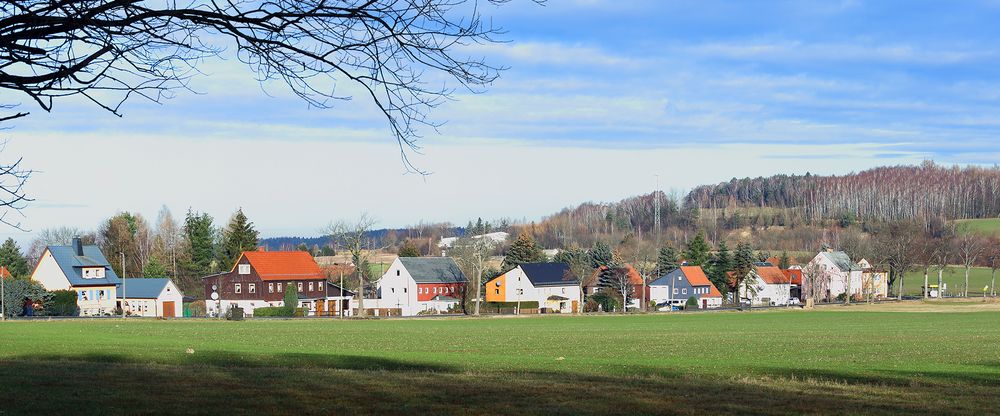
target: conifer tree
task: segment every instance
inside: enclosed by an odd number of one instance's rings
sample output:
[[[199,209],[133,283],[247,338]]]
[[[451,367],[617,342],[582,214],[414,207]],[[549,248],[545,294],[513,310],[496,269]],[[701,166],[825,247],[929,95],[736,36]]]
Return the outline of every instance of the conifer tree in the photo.
[[[685,259],[688,265],[695,266],[705,266],[710,258],[710,252],[711,248],[705,239],[703,232],[699,232],[693,239],[688,242],[686,251],[685,252]]]
[[[240,207],[233,215],[229,223],[223,233],[221,256],[220,261],[223,267],[229,267],[238,259],[242,252],[255,250],[258,245],[259,232],[254,229],[254,224],[248,220]]]
[[[732,271],[734,267],[734,260],[725,241],[721,241],[719,245],[717,254],[713,258],[711,267],[708,276],[712,283],[725,295],[729,290],[729,285],[727,272]]]
[[[406,240],[399,250],[398,255],[400,257],[420,257],[420,252],[417,246],[410,240]]]
[[[12,238],[7,238],[0,247],[0,266],[6,267],[12,276],[19,277],[27,276],[30,272],[29,266],[26,259],[21,252],[20,248]]]
[[[591,263],[592,267],[595,269],[605,266],[609,266],[613,261],[613,256],[612,251],[606,243],[598,241],[590,251]]]
[[[214,237],[216,232],[213,223],[213,218],[206,213],[197,213],[189,210],[186,215],[184,226],[184,236],[186,240],[186,247],[190,252],[190,264],[188,267],[193,275],[204,275],[211,271],[213,261],[215,257],[215,241]]]
[[[504,259],[503,266],[503,270],[510,270],[519,265],[524,263],[541,262],[545,261],[546,259],[541,247],[537,245],[533,238],[528,233],[522,233],[507,251]]]
[[[781,269],[788,269],[790,266],[790,259],[788,254],[787,251],[782,251],[779,261],[779,263],[777,266]]]
[[[657,277],[665,275],[679,268],[679,262],[676,250],[668,244],[660,249],[657,261],[655,273]]]
[[[752,298],[754,294],[751,285],[746,285],[748,275],[754,268],[754,264],[755,260],[753,248],[749,243],[741,242],[737,247],[733,262],[734,279],[733,283],[730,287],[733,292],[738,295],[733,297],[738,301],[739,294],[739,290],[743,285],[744,290],[743,297]]]

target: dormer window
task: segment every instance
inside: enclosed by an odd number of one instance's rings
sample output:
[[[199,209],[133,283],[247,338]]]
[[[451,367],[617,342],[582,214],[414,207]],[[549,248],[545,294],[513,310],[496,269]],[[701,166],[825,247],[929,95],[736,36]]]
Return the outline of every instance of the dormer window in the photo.
[[[82,277],[85,279],[96,279],[105,277],[104,268],[102,267],[85,267],[82,271]]]

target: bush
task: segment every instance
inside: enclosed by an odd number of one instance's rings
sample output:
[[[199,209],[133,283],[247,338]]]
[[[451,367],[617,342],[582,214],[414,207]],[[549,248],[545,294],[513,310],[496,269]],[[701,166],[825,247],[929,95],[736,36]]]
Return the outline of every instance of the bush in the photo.
[[[291,308],[281,307],[261,307],[259,308],[255,308],[253,314],[256,317],[293,317],[293,311]]]
[[[51,297],[44,303],[44,315],[49,316],[79,316],[80,311],[77,302],[78,295],[76,291],[67,290],[51,291]]]
[[[840,293],[836,298],[837,301],[842,302],[846,300],[847,299],[846,295],[847,297],[846,293]]]
[[[607,312],[616,310],[620,307],[621,303],[619,298],[615,296],[604,291],[599,292],[594,294],[589,297],[588,300],[592,300],[597,303],[602,311]]]
[[[237,306],[233,306],[228,309],[225,314],[225,320],[242,321],[244,318],[244,309]]]
[[[696,297],[692,296],[687,299],[685,306],[685,309],[698,309],[698,301]]]

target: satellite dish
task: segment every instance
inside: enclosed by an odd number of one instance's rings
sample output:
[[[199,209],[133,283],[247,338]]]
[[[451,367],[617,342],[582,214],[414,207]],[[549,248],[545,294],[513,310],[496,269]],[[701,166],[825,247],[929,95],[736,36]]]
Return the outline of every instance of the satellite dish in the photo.
[[[501,287],[501,283],[498,279],[495,283],[495,285],[499,287],[500,285]]]
[[[218,300],[219,298],[219,294],[216,292],[212,292],[211,295],[212,300]]]

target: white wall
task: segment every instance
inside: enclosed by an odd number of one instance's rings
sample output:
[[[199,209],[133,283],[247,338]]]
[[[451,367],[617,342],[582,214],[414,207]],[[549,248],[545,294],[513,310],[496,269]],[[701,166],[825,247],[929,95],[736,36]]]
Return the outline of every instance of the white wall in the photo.
[[[47,291],[63,290],[67,290],[71,288],[68,280],[54,259],[50,252],[46,248],[38,264],[31,277],[31,279],[41,284]]]
[[[382,276],[377,285],[380,295],[379,305],[386,305],[382,307],[393,308],[399,307],[403,316],[410,316],[414,315],[425,307],[418,304],[417,299],[417,292],[416,283],[397,257]],[[365,309],[374,308],[367,303],[375,303],[365,299]]]

